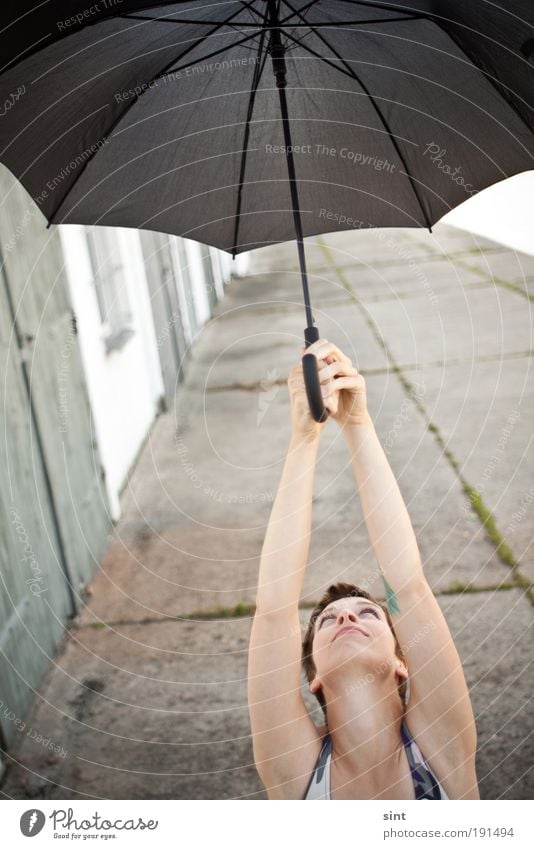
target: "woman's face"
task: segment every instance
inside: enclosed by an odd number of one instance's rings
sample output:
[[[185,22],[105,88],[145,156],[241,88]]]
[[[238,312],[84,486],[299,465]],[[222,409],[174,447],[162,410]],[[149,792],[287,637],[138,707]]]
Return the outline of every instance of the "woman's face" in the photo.
[[[402,662],[395,654],[395,640],[383,610],[375,602],[354,595],[331,602],[319,615],[315,623],[313,646],[313,658],[316,669],[316,676],[310,687],[314,693],[327,677],[333,680],[340,676],[347,676],[347,665],[360,672],[364,676],[369,673],[377,675],[387,674],[392,667],[401,675],[406,668]]]

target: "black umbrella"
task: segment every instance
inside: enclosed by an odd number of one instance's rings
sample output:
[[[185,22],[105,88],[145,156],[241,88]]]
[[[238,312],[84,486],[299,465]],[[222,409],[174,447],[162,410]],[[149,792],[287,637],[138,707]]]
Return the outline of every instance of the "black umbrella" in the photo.
[[[311,311],[303,241],[305,236],[353,228],[400,226],[429,228],[451,208],[492,183],[534,167],[534,5],[531,0],[421,0],[377,2],[350,0],[236,0],[162,3],[125,0],[80,0],[31,4],[24,0],[1,11],[3,71],[0,75],[0,159],[26,187],[50,223],[82,223],[146,228],[188,237],[235,254],[297,237],[306,313],[305,347],[320,337]],[[315,356],[305,353],[303,363],[310,408],[317,422],[325,419]]]

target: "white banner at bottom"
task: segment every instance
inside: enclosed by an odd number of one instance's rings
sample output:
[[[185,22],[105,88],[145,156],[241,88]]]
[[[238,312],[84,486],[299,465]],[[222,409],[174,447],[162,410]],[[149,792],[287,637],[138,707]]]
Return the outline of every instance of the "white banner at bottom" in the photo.
[[[4,800],[0,807],[2,846],[10,847],[27,846],[32,839],[36,848],[72,843],[126,847],[154,847],[169,843],[178,849],[186,840],[196,847],[246,849],[285,849],[290,846],[332,846],[336,839],[343,839],[343,845],[373,847],[429,846],[440,847],[512,847],[516,849],[532,849],[532,801],[498,800],[428,802],[422,805],[415,801],[339,801],[333,811],[314,801],[303,805],[300,801],[232,800],[153,800],[39,801],[35,804],[18,800]]]

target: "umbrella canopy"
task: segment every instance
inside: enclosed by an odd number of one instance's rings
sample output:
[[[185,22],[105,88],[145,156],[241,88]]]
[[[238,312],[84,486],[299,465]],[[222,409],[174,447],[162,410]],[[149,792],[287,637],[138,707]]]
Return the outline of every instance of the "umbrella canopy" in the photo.
[[[495,182],[534,166],[534,7],[531,1],[443,0],[360,2],[353,0],[247,0],[158,3],[105,0],[29,4],[25,0],[12,11],[1,10],[4,69],[0,75],[0,159],[22,183],[50,222],[93,224],[146,228],[188,237],[233,253],[298,238],[308,321],[307,345],[317,337],[309,304],[302,237],[359,227],[429,227],[466,198]]]
[[[278,91],[269,58],[271,38],[267,1],[161,3],[108,0],[90,6],[85,1],[37,5],[27,16],[18,2],[15,22],[3,8],[2,56],[7,67],[0,76],[0,159],[24,185],[50,222],[130,226],[183,235],[234,253],[295,238]],[[430,226],[468,196],[499,180],[534,166],[534,6],[530,0],[509,0],[502,8],[485,0],[412,0],[408,3],[284,0],[276,3],[287,68],[287,98],[304,236],[360,226]]]

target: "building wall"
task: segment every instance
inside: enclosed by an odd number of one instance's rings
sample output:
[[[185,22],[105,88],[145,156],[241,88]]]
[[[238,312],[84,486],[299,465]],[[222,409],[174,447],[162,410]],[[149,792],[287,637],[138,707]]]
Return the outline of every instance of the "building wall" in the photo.
[[[130,470],[158,413],[170,405],[173,386],[182,378],[187,366],[187,355],[233,275],[246,273],[248,259],[246,253],[233,261],[229,255],[190,240],[120,228],[110,228],[110,237],[114,240],[118,261],[124,266],[128,301],[131,310],[133,334],[118,348],[107,352],[95,288],[94,263],[87,241],[87,227],[68,225],[59,228],[63,248],[73,307],[77,318],[81,350],[98,442],[106,477],[106,485],[112,520],[120,518],[120,493]],[[165,348],[170,332],[182,337],[174,340],[179,360],[174,364],[175,375],[169,374],[170,363]],[[164,302],[156,303],[165,286],[174,287]],[[172,308],[173,303],[179,309],[180,321]]]
[[[87,234],[98,229],[72,225],[48,229],[38,208],[6,169],[0,168],[0,362],[3,378],[0,411],[0,428],[5,437],[0,448],[0,470],[7,485],[0,490],[0,656],[0,747],[9,746],[18,731],[13,717],[22,721],[64,632],[65,622],[80,609],[84,592],[108,544],[112,521],[120,517],[120,492],[166,396],[162,368],[162,328],[172,327],[178,332],[181,352],[192,346],[233,274],[246,272],[247,258],[242,255],[236,263],[215,249],[156,233],[168,254],[168,287],[184,323],[173,318],[162,300],[158,313],[153,309],[153,293],[162,287],[162,268],[148,264],[139,231],[107,227],[104,240],[112,249],[114,262],[104,277],[95,272],[95,243]],[[116,281],[122,280],[117,315],[103,296],[115,291]],[[124,322],[124,332],[116,333],[117,317]],[[173,398],[172,372],[166,393]],[[105,281],[111,281],[110,289],[103,292]],[[174,364],[178,378],[179,357]]]
[[[48,230],[40,211],[6,169],[0,168],[0,402],[0,480],[0,656],[0,743],[9,745],[16,737],[26,711],[65,631],[65,621],[82,607],[84,591],[106,547],[110,524],[103,474],[79,342],[64,266],[64,255],[56,227]]]
[[[106,486],[113,520],[120,516],[119,494],[129,469],[157,413],[163,386],[157,353],[156,337],[144,274],[144,264],[137,232],[122,230],[116,233],[118,255],[125,265],[128,282],[128,293],[133,319],[133,334],[120,349],[107,352],[104,343],[98,306],[94,288],[94,276],[84,226],[70,225],[59,228],[65,259],[73,307],[76,315],[82,356],[90,400],[95,421],[96,433],[106,477]]]

